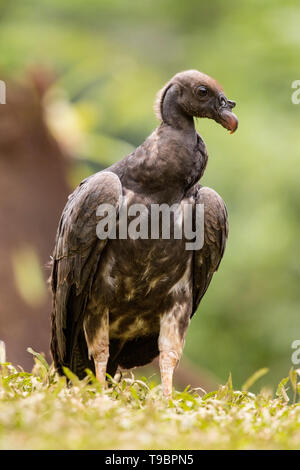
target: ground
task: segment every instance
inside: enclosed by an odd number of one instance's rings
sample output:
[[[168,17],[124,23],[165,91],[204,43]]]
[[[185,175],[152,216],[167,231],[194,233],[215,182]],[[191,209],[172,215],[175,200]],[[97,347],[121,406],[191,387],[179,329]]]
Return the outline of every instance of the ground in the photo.
[[[183,392],[174,392],[172,401],[167,402],[163,399],[160,386],[150,380],[138,380],[129,375],[118,382],[111,381],[111,385],[104,391],[91,373],[90,380],[79,381],[71,372],[66,371],[71,381],[68,386],[64,377],[58,377],[41,356],[35,353],[36,364],[31,374],[23,372],[9,364],[2,365],[0,376],[0,449],[178,449],[300,449],[300,405],[297,401],[300,386],[297,382],[297,371],[290,371],[289,377],[279,384],[274,398],[269,390],[262,390],[257,396],[247,390],[266,371],[260,371],[247,381],[243,391],[234,391],[230,377],[227,383],[214,392],[207,394],[202,390],[187,390]]]

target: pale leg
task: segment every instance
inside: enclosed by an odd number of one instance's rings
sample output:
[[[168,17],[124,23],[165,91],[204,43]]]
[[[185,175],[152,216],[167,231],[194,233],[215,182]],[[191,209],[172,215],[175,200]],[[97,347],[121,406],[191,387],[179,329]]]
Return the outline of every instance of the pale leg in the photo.
[[[92,356],[95,364],[96,377],[100,383],[106,384],[106,370],[109,357],[109,316],[108,309],[100,315],[102,316],[92,315],[87,315],[87,316],[84,322],[84,329],[88,347],[89,355]]]
[[[176,311],[172,311],[164,315],[161,319],[159,341],[159,349],[160,353],[159,358],[159,364],[160,368],[163,394],[167,398],[172,398],[172,392],[173,374],[175,369],[178,364],[182,354],[186,332],[189,322],[189,316],[185,322],[180,321],[180,317],[183,313],[180,308]]]

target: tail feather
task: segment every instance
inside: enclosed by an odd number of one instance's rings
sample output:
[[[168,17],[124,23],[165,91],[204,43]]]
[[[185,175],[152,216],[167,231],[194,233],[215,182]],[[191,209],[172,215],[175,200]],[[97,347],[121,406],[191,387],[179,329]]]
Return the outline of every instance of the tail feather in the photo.
[[[94,374],[95,372],[94,361],[89,358],[88,353],[85,337],[82,328],[79,332],[75,341],[73,341],[72,350],[67,351],[66,357],[62,360],[58,352],[58,346],[56,324],[54,315],[52,315],[51,324],[52,322],[52,332],[50,348],[54,363],[55,368],[60,375],[64,375],[63,367],[68,367],[73,373],[77,375],[79,379],[83,379],[86,375],[86,369],[90,369]]]

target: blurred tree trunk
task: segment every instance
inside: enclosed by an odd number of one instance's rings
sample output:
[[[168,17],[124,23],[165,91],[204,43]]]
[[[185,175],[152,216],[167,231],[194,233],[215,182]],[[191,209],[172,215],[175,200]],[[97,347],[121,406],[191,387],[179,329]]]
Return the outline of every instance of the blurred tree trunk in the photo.
[[[64,153],[50,133],[45,122],[42,101],[45,92],[50,83],[49,76],[42,71],[35,73],[26,84],[6,83],[7,95],[6,104],[0,105],[0,321],[0,339],[5,341],[7,349],[7,360],[28,369],[32,366],[32,358],[25,350],[29,346],[38,351],[44,351],[48,356],[49,346],[49,322],[51,305],[50,294],[46,283],[49,273],[47,267],[53,247],[56,230],[61,212],[70,191],[66,180],[67,162]]]

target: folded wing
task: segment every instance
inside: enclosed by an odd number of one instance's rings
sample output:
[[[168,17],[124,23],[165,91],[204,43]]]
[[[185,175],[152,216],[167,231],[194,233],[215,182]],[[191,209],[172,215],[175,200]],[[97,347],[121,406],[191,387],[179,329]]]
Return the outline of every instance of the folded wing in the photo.
[[[62,372],[62,367],[67,366],[80,376],[84,375],[84,369],[93,365],[88,358],[86,342],[84,338],[82,326],[85,308],[90,294],[95,274],[101,259],[101,254],[108,241],[98,239],[96,229],[99,218],[96,213],[100,204],[111,204],[118,212],[122,188],[121,183],[117,175],[108,171],[103,171],[95,174],[83,181],[70,196],[61,217],[57,234],[53,257],[51,284],[53,293],[52,330],[51,350],[56,368]]]
[[[199,183],[195,188],[194,199],[197,204],[204,204],[204,244],[202,249],[194,252],[193,269],[193,315],[196,311],[211,281],[213,274],[218,268],[224,253],[226,242],[228,235],[228,217],[226,207],[221,197],[212,189],[207,187],[202,187]]]

